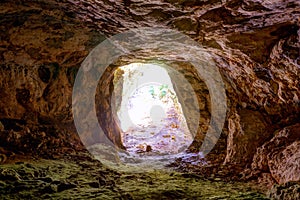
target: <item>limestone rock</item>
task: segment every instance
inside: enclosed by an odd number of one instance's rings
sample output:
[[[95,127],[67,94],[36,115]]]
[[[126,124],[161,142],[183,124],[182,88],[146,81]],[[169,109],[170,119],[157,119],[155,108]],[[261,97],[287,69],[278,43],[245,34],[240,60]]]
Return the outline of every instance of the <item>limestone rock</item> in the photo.
[[[297,125],[290,126],[276,132],[274,137],[263,145],[258,148],[253,160],[252,167],[253,171],[267,172],[271,173],[272,177],[277,183],[282,184],[292,181],[300,181],[300,161],[299,163],[300,155],[300,124],[295,124]]]
[[[276,200],[282,200],[280,199],[289,200],[293,200],[300,199],[300,184],[296,182],[288,182],[282,185],[274,185],[270,191],[268,193],[269,198]]]
[[[229,133],[227,141],[227,154],[225,159],[225,163],[232,163],[245,166],[247,164],[251,161],[255,153],[257,148],[262,145],[264,141],[265,141],[270,137],[271,133],[266,122],[260,112],[244,109],[240,109],[235,113],[229,117],[228,121],[228,125]]]
[[[0,5],[0,120],[4,127],[0,129],[0,146],[7,148],[11,151],[32,152],[37,148],[41,154],[58,147],[79,148],[81,143],[72,124],[73,120],[71,107],[72,89],[77,71],[84,59],[93,48],[107,37],[132,28],[145,27],[163,27],[176,29],[190,36],[205,48],[215,61],[224,81],[227,97],[228,113],[222,136],[227,142],[227,147],[223,142],[212,151],[216,156],[212,156],[220,166],[224,161],[222,154],[226,154],[225,164],[249,166],[255,153],[251,170],[256,173],[270,174],[279,184],[299,179],[299,125],[290,126],[299,123],[300,106],[300,59],[299,55],[300,43],[300,4],[298,0],[283,1],[243,0],[219,1],[215,0],[199,1],[176,0],[146,1],[138,1],[50,0],[19,0],[15,1],[3,0]],[[147,61],[152,52],[143,52],[135,57],[130,55],[117,61],[108,69],[98,85],[96,98],[99,121],[109,139],[118,146],[122,147],[117,118],[110,112],[111,102],[116,100],[109,98],[114,89],[111,76],[118,65],[127,64],[134,60]],[[199,128],[190,149],[194,151],[198,151],[207,130],[211,113],[209,92],[201,77],[189,63],[176,62],[171,65],[184,75],[198,95],[200,110]],[[87,133],[86,138],[91,145],[99,140],[98,133]],[[199,114],[192,105],[183,111],[186,116]],[[179,99],[189,105],[192,100],[188,94],[183,92]],[[174,90],[183,90],[184,86],[179,85]],[[273,130],[280,130],[273,138]],[[196,125],[188,121],[189,127]],[[92,125],[86,119],[86,126]],[[66,131],[70,126],[73,130]],[[106,57],[106,51],[101,56]]]

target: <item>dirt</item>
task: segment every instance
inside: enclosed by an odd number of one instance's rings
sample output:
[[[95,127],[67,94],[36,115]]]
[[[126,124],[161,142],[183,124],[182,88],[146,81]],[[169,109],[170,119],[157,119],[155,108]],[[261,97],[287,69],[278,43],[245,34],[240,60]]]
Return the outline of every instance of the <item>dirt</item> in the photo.
[[[85,153],[78,153],[75,155],[55,160],[35,159],[2,165],[0,167],[0,198],[3,199],[267,199],[264,195],[248,183],[239,182],[223,181],[217,178],[213,179],[208,179],[196,174],[176,172],[169,168],[158,170],[149,170],[148,172],[130,171],[126,169],[113,170],[105,166]]]

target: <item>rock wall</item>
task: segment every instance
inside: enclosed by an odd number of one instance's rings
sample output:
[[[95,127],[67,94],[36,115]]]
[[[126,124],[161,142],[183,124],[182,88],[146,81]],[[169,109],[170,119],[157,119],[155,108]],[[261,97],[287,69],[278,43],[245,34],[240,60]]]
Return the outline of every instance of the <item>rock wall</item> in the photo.
[[[77,71],[84,58],[88,53],[99,41],[103,40],[103,36],[99,35],[97,31],[87,27],[81,22],[67,15],[58,5],[53,2],[46,6],[43,2],[33,1],[28,2],[22,1],[11,2],[5,1],[1,3],[0,36],[0,75],[0,120],[3,127],[1,129],[1,146],[0,153],[9,157],[15,154],[32,154],[51,156],[55,153],[61,154],[65,152],[78,150],[83,148],[79,139],[72,121],[71,103],[72,93],[72,88]]]
[[[223,134],[227,139],[227,147],[221,149],[226,156],[221,163],[239,165],[245,168],[249,167],[253,176],[269,177],[271,181],[279,183],[299,180],[299,144],[299,138],[300,90],[300,45],[300,3],[296,0],[279,0],[275,2],[259,0],[199,1],[176,1],[171,0],[150,2],[129,0],[123,1],[63,0],[65,1],[21,0],[12,2],[5,0],[0,4],[0,81],[1,151],[6,153],[5,149],[23,151],[29,147],[20,145],[15,149],[17,138],[21,138],[19,144],[23,144],[26,137],[26,127],[39,127],[46,124],[58,124],[54,129],[63,135],[58,136],[46,128],[44,137],[53,139],[59,137],[63,143],[54,142],[57,147],[72,143],[69,148],[82,147],[78,138],[68,137],[76,132],[74,127],[63,133],[64,128],[58,125],[65,124],[72,128],[71,96],[75,75],[81,63],[93,47],[108,36],[136,27],[149,26],[157,26],[173,28],[187,34],[204,47],[213,57],[224,79],[226,85],[228,112]],[[115,129],[113,118],[108,114],[100,118],[107,130]],[[31,128],[40,133],[40,128]],[[111,139],[117,142],[119,138],[113,139],[111,132]],[[183,71],[188,69],[182,66]],[[113,125],[106,127],[107,123]],[[28,152],[33,152],[34,148]]]
[[[286,127],[280,130],[276,131],[273,138],[258,148],[254,157],[251,167],[253,171],[252,173],[261,173],[270,172],[273,178],[276,183],[283,184],[292,181],[300,181],[300,154],[299,144],[300,136],[300,124],[298,124]]]

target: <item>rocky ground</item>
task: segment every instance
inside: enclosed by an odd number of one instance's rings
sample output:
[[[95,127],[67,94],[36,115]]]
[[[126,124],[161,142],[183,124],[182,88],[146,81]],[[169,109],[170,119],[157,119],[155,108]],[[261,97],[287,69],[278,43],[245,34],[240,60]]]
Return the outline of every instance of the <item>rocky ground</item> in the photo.
[[[265,195],[250,183],[227,181],[223,181],[218,178],[206,178],[202,176],[187,172],[183,173],[175,172],[169,168],[164,170],[150,170],[147,172],[126,172],[127,169],[115,171],[104,166],[98,161],[93,159],[86,153],[78,153],[78,154],[63,158],[52,160],[39,159],[25,160],[20,160],[14,163],[6,164],[0,166],[0,198],[3,199],[267,199]]]

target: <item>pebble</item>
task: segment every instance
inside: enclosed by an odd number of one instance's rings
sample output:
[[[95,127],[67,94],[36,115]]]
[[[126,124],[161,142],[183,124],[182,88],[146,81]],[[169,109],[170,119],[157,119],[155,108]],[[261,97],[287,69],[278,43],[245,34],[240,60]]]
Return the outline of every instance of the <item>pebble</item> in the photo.
[[[152,151],[152,147],[149,145],[147,145],[146,148],[146,152],[148,152]]]

